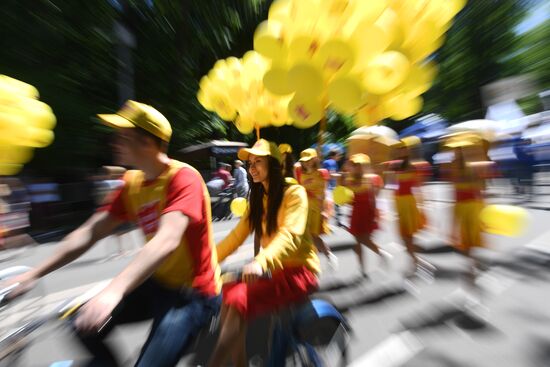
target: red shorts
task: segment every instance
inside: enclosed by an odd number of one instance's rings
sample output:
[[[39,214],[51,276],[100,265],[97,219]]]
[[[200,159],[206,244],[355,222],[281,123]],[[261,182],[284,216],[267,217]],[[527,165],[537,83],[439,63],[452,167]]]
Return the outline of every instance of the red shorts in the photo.
[[[273,272],[271,279],[260,279],[252,283],[230,283],[223,286],[223,303],[236,309],[246,320],[265,314],[271,313],[287,306],[307,299],[307,296],[318,288],[318,281],[317,276],[306,267],[303,266],[287,268]]]

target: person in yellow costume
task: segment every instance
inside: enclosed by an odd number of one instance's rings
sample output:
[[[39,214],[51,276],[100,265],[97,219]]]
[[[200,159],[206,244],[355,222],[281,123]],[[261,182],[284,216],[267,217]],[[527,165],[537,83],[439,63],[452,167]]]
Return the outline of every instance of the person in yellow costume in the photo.
[[[396,160],[389,162],[389,171],[393,173],[396,185],[394,196],[395,206],[398,218],[399,231],[400,235],[411,258],[415,269],[419,266],[421,259],[415,254],[414,235],[425,226],[425,218],[419,208],[419,203],[423,203],[420,191],[414,189],[420,187],[422,182],[422,175],[411,160],[410,145],[415,142],[411,140],[403,139],[394,148],[394,155]]]
[[[221,262],[240,247],[252,232],[259,247],[253,261],[243,268],[243,282],[225,284],[223,288],[223,304],[221,314],[221,332],[208,366],[222,366],[231,353],[234,366],[246,366],[247,362],[245,346],[247,323],[255,317],[275,311],[290,304],[302,301],[318,287],[319,259],[310,234],[306,230],[308,203],[306,190],[302,186],[287,184],[282,174],[282,158],[276,145],[260,138],[252,148],[240,149],[238,157],[249,162],[249,172],[252,179],[249,208],[231,233],[217,245],[218,258]],[[267,271],[271,271],[271,278],[260,277]]]
[[[455,194],[455,204],[453,212],[453,218],[451,240],[454,247],[466,256],[472,260],[470,278],[473,283],[477,262],[471,257],[472,248],[483,246],[482,235],[482,226],[480,214],[485,206],[482,193],[485,187],[485,179],[493,169],[494,164],[484,158],[482,139],[472,134],[462,134],[447,139],[444,146],[453,150],[454,159],[450,167],[449,177],[454,186]]]
[[[338,266],[338,259],[330,250],[330,249],[322,239],[321,235],[330,233],[326,211],[325,199],[325,195],[330,174],[327,169],[320,169],[320,162],[315,149],[309,148],[301,152],[299,161],[301,165],[300,173],[297,176],[298,183],[306,188],[308,199],[308,222],[307,227],[318,250],[326,256],[330,266],[335,270]]]

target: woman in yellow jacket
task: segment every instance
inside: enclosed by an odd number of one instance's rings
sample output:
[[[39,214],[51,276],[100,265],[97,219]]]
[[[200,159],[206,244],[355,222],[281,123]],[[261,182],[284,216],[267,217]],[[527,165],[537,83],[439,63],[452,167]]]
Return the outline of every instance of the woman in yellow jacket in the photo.
[[[330,233],[325,205],[326,204],[325,195],[330,174],[327,169],[321,169],[319,160],[316,150],[309,148],[301,152],[299,161],[301,166],[296,175],[298,183],[306,189],[308,198],[308,216],[307,229],[313,238],[314,243],[318,250],[326,256],[330,266],[335,270],[338,266],[338,259],[330,250],[330,249],[322,239],[321,235]]]
[[[246,327],[249,320],[260,315],[270,313],[293,303],[302,301],[318,287],[319,260],[311,237],[306,231],[308,204],[306,191],[301,185],[287,185],[282,174],[280,153],[276,145],[260,138],[251,149],[241,149],[238,155],[240,159],[249,161],[249,172],[252,180],[248,210],[230,234],[216,246],[220,263],[231,254],[253,233],[259,241],[260,248],[253,261],[243,268],[243,282],[227,284],[223,289],[223,304],[221,314],[221,328],[220,335],[209,365],[214,366],[222,366],[231,353],[235,366],[246,366]],[[269,270],[272,274],[271,279],[259,278],[262,274]]]

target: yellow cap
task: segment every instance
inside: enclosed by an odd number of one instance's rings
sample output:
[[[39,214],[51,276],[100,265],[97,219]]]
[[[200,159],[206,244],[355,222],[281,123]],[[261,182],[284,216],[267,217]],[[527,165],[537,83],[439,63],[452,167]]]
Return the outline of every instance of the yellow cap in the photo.
[[[289,144],[283,143],[284,144],[280,144],[279,147],[278,147],[281,154],[290,153],[292,153],[292,148]]]
[[[368,155],[361,153],[356,153],[358,154],[354,154],[350,157],[350,161],[355,164],[368,164],[370,163],[370,159]]]
[[[282,162],[282,158],[278,148],[275,144],[264,139],[260,139],[250,148],[243,148],[238,151],[238,158],[242,160],[248,160],[249,155],[252,154],[258,156],[270,156],[278,160],[279,164]]]
[[[407,147],[414,147],[421,144],[421,139],[416,136],[408,136],[400,140],[406,148]]]
[[[309,148],[307,149],[306,149],[301,152],[299,161],[301,162],[305,162],[317,157],[317,152],[315,149]]]
[[[161,113],[151,106],[130,100],[128,100],[116,114],[97,114],[104,124],[116,128],[130,128],[139,127],[156,136],[164,141],[169,142],[172,133],[172,129],[169,122]]]

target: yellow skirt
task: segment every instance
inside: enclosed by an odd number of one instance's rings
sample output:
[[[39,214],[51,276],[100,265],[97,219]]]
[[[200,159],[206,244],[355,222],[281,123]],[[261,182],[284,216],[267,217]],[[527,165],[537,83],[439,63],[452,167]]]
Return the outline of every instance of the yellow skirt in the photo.
[[[425,224],[425,218],[419,210],[415,199],[413,195],[399,195],[395,197],[395,202],[399,225],[400,234],[405,237],[411,237],[419,230],[423,228]]]
[[[316,208],[310,208],[308,211],[307,229],[312,236],[317,236],[330,233],[330,230],[327,219],[326,217],[322,215],[322,211]]]
[[[482,233],[482,226],[480,218],[480,214],[484,206],[483,200],[470,200],[462,202],[456,202],[454,209],[454,231],[459,236],[455,236],[457,243],[453,244],[461,251],[466,251],[473,247],[483,247],[481,231]]]

